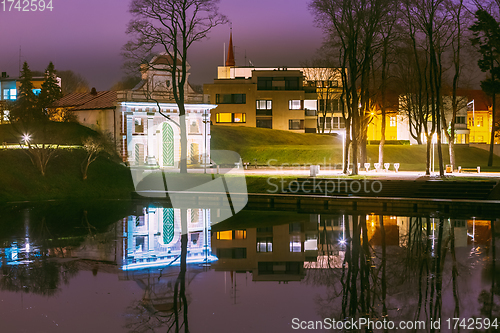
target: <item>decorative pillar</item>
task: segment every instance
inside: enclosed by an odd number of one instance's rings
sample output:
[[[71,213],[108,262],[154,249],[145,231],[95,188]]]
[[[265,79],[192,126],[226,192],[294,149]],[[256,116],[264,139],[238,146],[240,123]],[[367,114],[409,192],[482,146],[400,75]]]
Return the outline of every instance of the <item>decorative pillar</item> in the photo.
[[[154,141],[154,125],[153,123],[154,113],[148,113],[147,118],[147,164],[150,165],[157,165],[157,161],[155,156],[154,155],[155,150],[154,147],[155,146]]]
[[[133,119],[133,113],[127,113],[126,116],[126,128],[127,156],[127,160],[130,166],[135,164],[134,153],[133,155],[134,147],[133,139],[132,135],[134,126]]]

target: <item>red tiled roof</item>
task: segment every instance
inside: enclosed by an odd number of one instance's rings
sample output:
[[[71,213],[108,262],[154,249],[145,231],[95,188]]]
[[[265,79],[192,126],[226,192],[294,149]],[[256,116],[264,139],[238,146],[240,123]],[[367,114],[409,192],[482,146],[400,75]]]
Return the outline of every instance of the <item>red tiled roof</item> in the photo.
[[[58,107],[73,107],[72,111],[73,110],[105,109],[114,108],[116,107],[115,103],[116,103],[117,96],[116,91],[101,91],[94,95],[90,93],[72,93],[54,102],[51,107],[57,108]]]
[[[474,106],[475,110],[480,111],[488,111],[489,109],[492,105],[492,101],[491,97],[487,96],[482,90],[459,89],[457,91],[457,96],[467,96],[469,102],[473,101],[474,99]]]

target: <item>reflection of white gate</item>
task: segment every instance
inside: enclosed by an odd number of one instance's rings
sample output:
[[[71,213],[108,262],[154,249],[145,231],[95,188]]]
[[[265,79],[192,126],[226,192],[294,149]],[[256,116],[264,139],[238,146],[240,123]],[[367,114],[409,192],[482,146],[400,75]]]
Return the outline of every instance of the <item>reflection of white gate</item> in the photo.
[[[174,135],[172,127],[165,121],[162,125],[162,142],[163,140],[162,148],[163,162],[163,166],[174,166]]]
[[[167,244],[171,243],[174,237],[174,209],[170,208],[163,208],[163,244],[167,245]]]
[[[142,165],[144,161],[144,145],[142,144],[136,144],[135,147],[135,161],[137,165]]]

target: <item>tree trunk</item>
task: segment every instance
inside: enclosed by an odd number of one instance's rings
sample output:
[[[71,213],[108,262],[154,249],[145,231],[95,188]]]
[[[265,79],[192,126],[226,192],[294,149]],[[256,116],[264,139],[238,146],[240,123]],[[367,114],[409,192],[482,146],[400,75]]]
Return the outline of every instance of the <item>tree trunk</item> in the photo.
[[[381,139],[379,145],[379,153],[378,164],[379,162],[381,168],[383,167],[384,161],[384,149],[385,139],[386,123],[385,106],[382,106],[382,115],[381,134]]]
[[[431,165],[430,166],[431,154],[432,137],[432,133],[431,135],[426,135],[427,139],[426,160],[426,175],[430,175]]]
[[[180,120],[180,129],[181,151],[181,156],[179,168],[180,168],[180,173],[187,173],[187,136],[186,121],[186,117],[183,115],[181,115]]]
[[[489,152],[488,165],[489,167],[493,166],[493,158],[494,148],[495,132],[496,116],[495,118],[496,104],[496,94],[493,94],[492,109],[492,124],[490,142],[490,148]]]
[[[350,154],[349,149],[351,141],[350,139],[351,127],[346,120],[346,127],[344,144],[344,148],[343,165],[343,173],[347,175],[348,173],[349,175],[349,167],[350,157],[349,159]]]

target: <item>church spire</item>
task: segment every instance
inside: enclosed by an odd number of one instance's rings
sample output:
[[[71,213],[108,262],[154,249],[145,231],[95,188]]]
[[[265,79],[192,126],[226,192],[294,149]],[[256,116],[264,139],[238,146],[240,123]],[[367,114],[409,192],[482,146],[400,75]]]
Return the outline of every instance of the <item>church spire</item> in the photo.
[[[227,58],[226,63],[225,65],[229,67],[230,66],[235,66],[235,62],[233,49],[232,36],[232,28],[231,28],[229,45]]]

